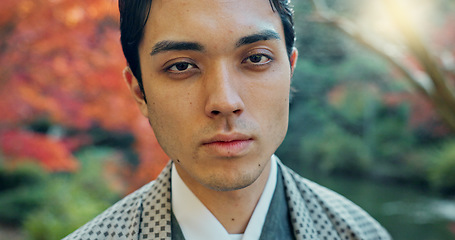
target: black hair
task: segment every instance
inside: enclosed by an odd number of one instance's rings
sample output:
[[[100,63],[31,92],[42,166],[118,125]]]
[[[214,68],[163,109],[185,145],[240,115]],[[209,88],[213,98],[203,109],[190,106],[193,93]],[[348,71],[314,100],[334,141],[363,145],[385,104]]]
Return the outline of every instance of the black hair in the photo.
[[[121,43],[124,55],[126,59],[127,63],[138,82],[141,91],[144,93],[139,56],[139,45],[143,37],[144,28],[148,19],[152,0],[119,0],[118,2],[120,15],[120,21]],[[280,16],[284,31],[286,48],[289,57],[291,55],[295,40],[295,35],[293,17],[293,10],[289,0],[269,0],[271,6],[273,10],[278,12]]]

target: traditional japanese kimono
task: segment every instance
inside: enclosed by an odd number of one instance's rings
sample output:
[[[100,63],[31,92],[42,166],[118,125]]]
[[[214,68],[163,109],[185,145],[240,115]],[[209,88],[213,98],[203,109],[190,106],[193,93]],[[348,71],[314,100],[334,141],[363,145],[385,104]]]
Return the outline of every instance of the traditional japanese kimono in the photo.
[[[278,240],[295,239],[310,239],[351,240],[355,239],[368,240],[381,240],[391,239],[386,230],[363,210],[345,198],[315,183],[301,177],[278,161],[277,185],[265,220],[260,239],[274,239]],[[139,240],[152,239],[168,240],[173,239],[185,239],[171,210],[171,160],[155,181],[149,183],[121,200],[101,214],[68,236],[63,240],[139,239]]]

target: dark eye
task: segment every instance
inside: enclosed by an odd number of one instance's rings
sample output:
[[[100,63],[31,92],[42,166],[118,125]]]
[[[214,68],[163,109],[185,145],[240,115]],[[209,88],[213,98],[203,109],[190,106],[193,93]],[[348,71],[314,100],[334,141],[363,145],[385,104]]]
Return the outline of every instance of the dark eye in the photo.
[[[250,61],[254,63],[258,63],[261,62],[261,61],[263,57],[264,56],[258,55],[252,55],[254,56],[250,56],[249,59]]]
[[[244,63],[250,63],[258,65],[269,63],[271,60],[271,58],[266,55],[262,54],[255,54],[250,56],[244,60]]]
[[[167,70],[170,72],[181,72],[186,71],[190,69],[194,68],[194,65],[190,63],[186,62],[179,62],[170,66]]]

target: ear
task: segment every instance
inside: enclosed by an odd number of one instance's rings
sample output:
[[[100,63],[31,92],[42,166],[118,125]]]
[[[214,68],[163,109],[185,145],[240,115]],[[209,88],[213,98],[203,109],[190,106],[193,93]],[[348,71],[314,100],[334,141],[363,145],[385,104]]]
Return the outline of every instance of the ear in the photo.
[[[298,56],[298,52],[297,48],[294,47],[291,54],[290,58],[291,72],[291,76],[292,78],[297,62]]]
[[[129,89],[132,94],[134,99],[138,106],[142,114],[146,117],[148,117],[148,111],[147,104],[145,100],[145,97],[139,86],[137,79],[134,76],[130,68],[128,66],[124,68],[123,73],[123,77]]]

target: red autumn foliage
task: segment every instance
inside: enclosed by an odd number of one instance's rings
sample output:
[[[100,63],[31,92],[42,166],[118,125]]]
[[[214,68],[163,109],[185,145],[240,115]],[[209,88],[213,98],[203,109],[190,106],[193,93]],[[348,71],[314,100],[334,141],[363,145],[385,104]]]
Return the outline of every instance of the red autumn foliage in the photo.
[[[34,133],[23,131],[7,131],[0,133],[0,147],[3,153],[7,157],[12,157],[12,161],[8,162],[8,164],[13,165],[21,161],[33,160],[37,161],[45,169],[51,171],[75,171],[78,167],[78,162],[71,154],[62,142],[53,139],[41,134]]]
[[[419,128],[426,129],[430,132],[435,136],[443,137],[450,133],[450,131],[442,122],[435,111],[433,106],[422,96],[414,93],[404,92],[399,93],[387,93],[383,95],[382,100],[385,105],[395,107],[400,105],[407,104],[410,108],[410,115],[408,123],[409,126],[414,129]]]
[[[451,51],[454,55],[455,53],[455,16],[453,13],[452,15],[447,17],[447,18],[444,22],[439,28],[435,29],[435,33],[432,36],[432,40],[435,45],[439,50],[444,49]]]
[[[2,69],[2,94],[7,96],[2,105],[2,112],[8,112],[6,119],[12,123],[32,121],[38,117],[50,118],[52,122],[75,128],[85,129],[96,123],[107,129],[115,129],[126,128],[129,121],[137,115],[137,111],[133,108],[127,106],[132,102],[124,102],[130,96],[121,79],[120,73],[124,65],[124,61],[120,49],[114,2],[102,0],[94,1],[56,1],[52,2],[42,1],[18,1],[15,16],[6,24],[12,26],[13,30],[6,35],[3,42],[4,50],[0,62]],[[19,106],[21,111],[14,111]]]
[[[117,0],[3,0],[0,10],[0,91],[0,129],[8,129],[8,134],[2,137],[6,145],[2,145],[0,151],[21,158],[20,151],[12,151],[11,149],[25,149],[29,146],[43,146],[39,148],[33,148],[35,152],[28,157],[35,158],[42,162],[49,171],[60,170],[57,163],[66,162],[64,170],[74,170],[78,164],[70,164],[74,159],[65,153],[76,149],[80,144],[75,139],[69,140],[64,136],[61,143],[46,136],[23,132],[31,124],[43,120],[80,133],[96,126],[112,132],[129,132],[135,136],[135,147],[140,157],[140,163],[128,181],[136,187],[154,178],[168,159],[159,146],[147,121],[139,112],[127,88],[122,79],[121,72],[125,65],[119,39]],[[16,141],[4,140],[15,135],[23,137],[16,137]],[[64,144],[73,144],[71,149]],[[55,154],[48,153],[45,148]],[[17,142],[26,139],[23,143]]]

